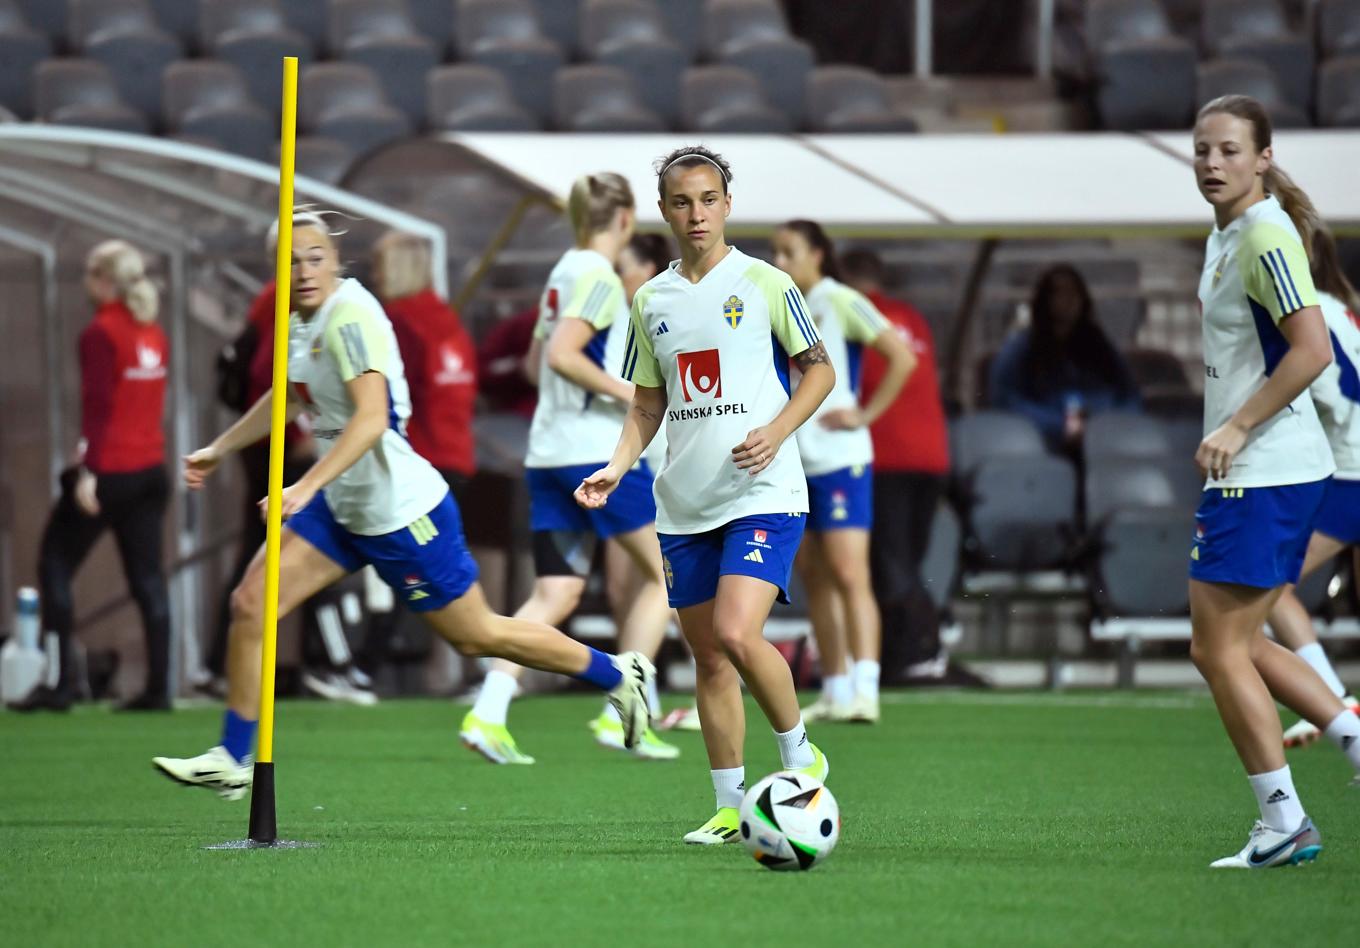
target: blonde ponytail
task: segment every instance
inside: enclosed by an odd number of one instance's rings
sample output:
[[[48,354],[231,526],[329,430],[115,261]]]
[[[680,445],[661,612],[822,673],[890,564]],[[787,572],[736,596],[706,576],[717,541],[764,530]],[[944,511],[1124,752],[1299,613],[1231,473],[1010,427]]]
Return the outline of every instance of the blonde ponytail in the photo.
[[[610,224],[617,210],[634,208],[635,204],[630,186],[625,178],[609,171],[580,176],[573,184],[567,202],[567,211],[578,246],[583,245],[595,234],[607,228]]]
[[[1313,253],[1314,237],[1322,225],[1320,215],[1305,191],[1294,182],[1291,177],[1272,161],[1264,176],[1264,187],[1268,194],[1275,196],[1298,230],[1301,242],[1310,259]]]
[[[121,300],[139,322],[148,323],[156,319],[159,309],[159,292],[156,285],[146,276],[144,259],[139,251],[126,241],[115,239],[98,244],[91,252],[89,260],[90,268],[109,279]]]

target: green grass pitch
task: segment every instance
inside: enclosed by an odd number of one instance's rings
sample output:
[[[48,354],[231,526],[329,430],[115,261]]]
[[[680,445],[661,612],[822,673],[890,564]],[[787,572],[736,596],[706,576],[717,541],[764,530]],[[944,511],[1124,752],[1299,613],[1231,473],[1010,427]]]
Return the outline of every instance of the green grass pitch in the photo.
[[[249,804],[174,785],[152,772],[151,755],[198,753],[215,740],[220,713],[204,709],[159,716],[115,715],[98,708],[61,716],[0,715],[0,943],[7,945],[637,945],[832,945],[1237,945],[1254,942],[1353,946],[1358,935],[1354,889],[1360,879],[1360,791],[1348,789],[1349,767],[1330,745],[1290,753],[1297,783],[1327,847],[1318,864],[1266,872],[1210,873],[1207,862],[1241,846],[1256,812],[1250,791],[1207,699],[1197,695],[1037,695],[906,693],[889,695],[881,727],[817,726],[812,737],[828,752],[844,825],[839,847],[826,864],[807,874],[779,874],[760,869],[741,846],[690,848],[679,837],[711,815],[712,799],[699,735],[675,734],[684,754],[676,763],[644,763],[593,746],[585,725],[598,703],[580,695],[526,699],[511,710],[515,734],[538,765],[493,768],[457,745],[458,708],[431,700],[392,701],[371,709],[285,701],[278,710],[277,769],[280,834],[320,844],[308,851],[213,852],[202,846],[244,836]],[[748,779],[777,768],[776,748],[761,717],[750,714]]]

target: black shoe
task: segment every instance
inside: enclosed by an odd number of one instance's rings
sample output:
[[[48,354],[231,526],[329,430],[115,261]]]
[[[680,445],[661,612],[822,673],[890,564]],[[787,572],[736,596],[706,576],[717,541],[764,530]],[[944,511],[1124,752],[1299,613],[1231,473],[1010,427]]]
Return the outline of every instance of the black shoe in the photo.
[[[20,712],[49,711],[66,712],[70,710],[73,700],[69,692],[44,686],[39,686],[32,691],[27,698],[19,702],[10,703],[8,707],[12,710]]]
[[[174,709],[168,697],[146,692],[139,696],[115,707],[117,711],[169,711]]]

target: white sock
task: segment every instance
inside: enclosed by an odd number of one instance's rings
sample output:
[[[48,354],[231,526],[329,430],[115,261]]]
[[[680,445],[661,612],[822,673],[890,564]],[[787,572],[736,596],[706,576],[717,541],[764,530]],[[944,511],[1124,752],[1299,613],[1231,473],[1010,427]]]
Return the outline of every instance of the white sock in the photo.
[[[1296,650],[1296,655],[1306,661],[1317,673],[1338,698],[1345,696],[1344,687],[1320,643],[1314,642]]]
[[[855,661],[853,667],[854,689],[857,695],[877,699],[879,694],[880,662],[866,659]]]
[[[796,726],[787,732],[775,732],[783,768],[790,770],[799,770],[812,765],[815,759],[808,742],[806,730],[801,716]]]
[[[1348,708],[1337,715],[1324,731],[1325,736],[1339,747],[1345,753],[1356,770],[1360,772],[1360,717]]]
[[[648,679],[647,696],[649,711],[653,718],[661,718],[661,707],[659,699],[659,693],[655,676]]]
[[[1262,820],[1269,828],[1278,832],[1291,832],[1298,828],[1306,816],[1293,784],[1289,765],[1278,770],[1256,775],[1249,775],[1248,779],[1257,798]]]
[[[509,674],[499,671],[491,671],[486,676],[479,694],[473,708],[473,715],[488,723],[500,725],[505,725],[509,705],[517,689],[517,680]]]
[[[609,701],[605,701],[603,715],[606,719],[615,723],[622,724],[621,718],[618,712]]]
[[[745,792],[744,765],[734,768],[710,770],[714,788],[717,808],[739,808]]]
[[[844,705],[852,702],[854,691],[851,676],[847,674],[839,674],[837,675],[826,675],[823,679],[823,695],[828,702],[838,705]]]

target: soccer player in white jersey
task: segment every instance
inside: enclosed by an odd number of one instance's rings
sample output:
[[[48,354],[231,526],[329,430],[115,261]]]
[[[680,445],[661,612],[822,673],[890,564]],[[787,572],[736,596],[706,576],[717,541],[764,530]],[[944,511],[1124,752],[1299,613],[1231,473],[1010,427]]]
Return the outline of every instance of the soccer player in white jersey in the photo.
[[[796,562],[808,599],[808,608],[822,664],[823,682],[821,698],[803,711],[805,721],[825,720],[876,723],[879,718],[881,620],[870,577],[869,552],[872,522],[873,445],[867,428],[893,403],[916,364],[915,355],[866,296],[841,282],[833,244],[819,224],[804,219],[783,224],[773,235],[776,266],[788,273],[802,292],[836,372],[836,386],[809,421],[797,430],[797,441],[808,483],[810,507],[807,530]],[[881,352],[888,368],[869,405],[859,406],[860,365],[865,345]]]
[[[628,309],[615,265],[635,226],[635,201],[626,179],[611,172],[579,177],[570,191],[567,210],[575,235],[575,246],[564,254],[550,274],[540,301],[540,315],[526,365],[539,390],[526,459],[536,580],[530,597],[515,616],[556,626],[564,622],[577,607],[593,563],[598,539],[621,545],[643,580],[619,630],[620,646],[654,659],[671,616],[662,579],[661,553],[656,534],[651,471],[644,461],[626,473],[610,508],[587,512],[574,502],[573,493],[583,478],[609,460],[634,387],[620,378]],[[507,728],[507,712],[522,669],[510,662],[498,661],[488,673],[473,708],[465,715],[459,732],[463,744],[496,764],[532,764],[534,759],[521,751]],[[624,750],[623,724],[608,701],[602,713],[589,723],[598,744]],[[680,751],[648,729],[631,751],[649,759],[674,759]]]
[[[825,779],[830,767],[824,754],[808,741],[788,664],[761,632],[776,597],[787,602],[786,587],[808,510],[806,485],[796,445],[788,440],[832,389],[836,377],[800,292],[786,274],[727,245],[723,235],[731,204],[731,170],[719,155],[698,146],[679,149],[657,162],[659,207],[680,245],[680,258],[634,296],[623,372],[637,387],[611,462],[582,481],[576,497],[588,509],[602,509],[665,420],[668,442],[666,461],[654,484],[667,587],[696,663],[696,695],[718,812],[684,841],[719,845],[739,839],[738,807],[743,796],[745,717],[740,683],[746,684],[774,729],[783,766]],[[789,395],[789,356],[804,372],[803,384]]]
[[[1312,860],[1321,851],[1321,837],[1303,809],[1284,758],[1280,720],[1271,696],[1317,723],[1360,765],[1360,724],[1301,657],[1264,637],[1264,620],[1286,584],[1297,582],[1317,511],[1335,465],[1307,388],[1331,361],[1331,346],[1303,250],[1317,217],[1305,194],[1273,163],[1270,122],[1261,104],[1243,95],[1214,99],[1200,110],[1194,130],[1194,170],[1198,189],[1216,215],[1200,286],[1206,371],[1205,436],[1194,458],[1207,477],[1190,555],[1191,655],[1208,685],[1258,801],[1261,816],[1242,851],[1213,862],[1214,868],[1263,868]]]
[[[1360,583],[1360,297],[1341,268],[1334,240],[1329,232],[1320,226],[1313,236],[1311,270],[1333,349],[1333,362],[1309,388],[1328,437],[1337,468],[1318,513],[1301,574],[1305,576],[1334,558],[1348,546],[1352,547],[1353,574]],[[1309,663],[1329,687],[1353,711],[1360,713],[1360,705],[1354,696],[1347,693],[1315,633],[1310,616],[1291,588],[1286,590],[1270,613],[1269,623],[1277,639]],[[1306,746],[1321,736],[1321,729],[1303,717],[1284,732],[1285,747]]]
[[[498,616],[489,610],[477,580],[477,568],[463,540],[459,512],[440,473],[412,449],[403,432],[411,407],[395,335],[379,302],[356,280],[343,278],[337,246],[322,217],[303,208],[295,213],[288,357],[288,418],[308,413],[321,455],[311,469],[281,494],[284,523],[279,559],[279,616],[351,572],[369,564],[431,627],[467,656],[496,656],[589,681],[609,693],[625,722],[627,744],[637,744],[648,725],[647,692],[653,673],[648,659],[631,652],[613,658],[575,641],[546,624]],[[252,781],[251,749],[256,729],[260,690],[265,558],[261,549],[233,594],[228,657],[228,704],[220,743],[201,756],[185,759],[154,757],[153,764],[171,780],[216,790],[227,799],[241,798]],[[228,455],[270,433],[271,399],[268,393],[210,445],[185,457],[185,484],[197,490]]]

